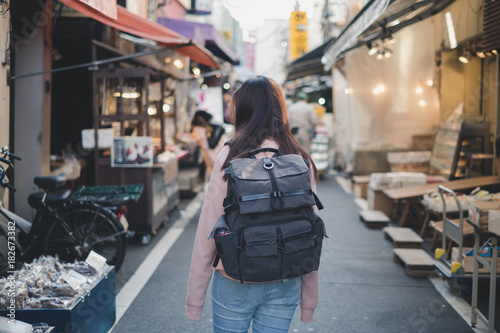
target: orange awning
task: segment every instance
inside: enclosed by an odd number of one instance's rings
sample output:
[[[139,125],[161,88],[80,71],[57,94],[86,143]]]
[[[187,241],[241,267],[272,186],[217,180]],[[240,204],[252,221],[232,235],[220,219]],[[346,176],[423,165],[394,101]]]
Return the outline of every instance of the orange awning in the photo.
[[[125,9],[124,7],[117,5],[117,19],[114,19],[89,6],[84,3],[77,0],[57,0],[65,5],[87,16],[104,24],[130,34],[155,41],[160,45],[164,47],[176,47],[175,51],[184,56],[188,57],[194,61],[213,68],[222,68],[222,66],[212,53],[203,47],[187,39],[181,35],[171,30],[151,21],[134,14]]]

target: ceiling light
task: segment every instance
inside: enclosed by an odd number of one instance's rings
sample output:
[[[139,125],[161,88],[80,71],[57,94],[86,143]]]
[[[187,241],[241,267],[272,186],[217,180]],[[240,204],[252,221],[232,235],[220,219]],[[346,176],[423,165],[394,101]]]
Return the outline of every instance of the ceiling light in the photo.
[[[347,87],[344,91],[345,94],[351,94],[352,93],[352,89],[348,88]]]
[[[446,24],[447,26],[448,34],[450,46],[451,49],[455,49],[457,46],[457,41],[454,27],[453,20],[451,14],[451,12],[446,12],[448,13],[445,13]]]
[[[499,54],[498,53],[497,50],[492,50],[491,52],[495,55]]]
[[[477,56],[481,58],[485,58],[486,57],[485,53],[481,51],[477,51],[476,54]]]
[[[182,61],[178,59],[177,58],[174,62],[174,66],[180,69],[184,67],[184,65]]]
[[[223,84],[223,88],[226,90],[230,89],[231,85],[230,84],[226,82],[226,83]]]
[[[194,68],[193,66],[192,71],[195,76],[197,76],[201,74],[201,70],[199,68],[195,67]]]
[[[431,87],[432,85],[433,87],[433,83],[434,84],[432,80],[428,80],[427,83],[427,85]]]
[[[162,111],[163,109],[163,112],[167,113],[171,110],[171,106],[168,104],[163,104]]]
[[[470,52],[467,51],[458,58],[459,60],[460,61],[465,64],[469,63],[469,61],[472,57],[472,54],[471,56]]]
[[[393,51],[387,48],[384,53],[384,57],[386,58],[390,58],[392,55]]]
[[[377,44],[373,47],[371,49],[369,45],[367,46],[370,48],[367,55],[371,56],[377,53],[378,52],[378,48],[379,48]]]
[[[150,106],[149,108],[148,106],[147,113],[150,115],[155,115],[157,114],[157,110],[156,107],[152,106]]]
[[[424,100],[420,100],[419,102],[419,106],[423,107],[426,106],[426,102]]]
[[[202,84],[201,87],[202,90],[207,90],[208,88],[207,84]]]
[[[424,90],[420,87],[419,86],[416,90],[417,95],[418,94],[421,94],[423,91]]]
[[[385,41],[388,45],[393,44],[397,41],[391,34],[386,40],[385,38]]]
[[[321,98],[318,99],[318,104],[323,105],[325,104],[326,100],[325,99],[321,97]]]
[[[384,55],[382,52],[378,52],[377,55],[377,59],[379,60],[383,59]]]

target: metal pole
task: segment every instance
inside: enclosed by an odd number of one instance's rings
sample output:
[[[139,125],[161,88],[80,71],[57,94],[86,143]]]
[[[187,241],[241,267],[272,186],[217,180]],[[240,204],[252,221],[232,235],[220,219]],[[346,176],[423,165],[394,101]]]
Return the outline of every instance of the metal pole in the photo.
[[[488,328],[488,333],[494,333],[495,315],[496,286],[497,265],[498,251],[498,236],[491,236],[492,255],[490,269],[491,269],[490,274],[489,308],[488,323],[489,323]]]
[[[477,308],[478,288],[478,274],[479,264],[476,258],[478,256],[479,248],[479,243],[480,235],[478,229],[474,226],[474,233],[473,266],[473,274],[472,289],[471,312],[471,326],[474,328],[477,323],[477,316],[476,312]]]

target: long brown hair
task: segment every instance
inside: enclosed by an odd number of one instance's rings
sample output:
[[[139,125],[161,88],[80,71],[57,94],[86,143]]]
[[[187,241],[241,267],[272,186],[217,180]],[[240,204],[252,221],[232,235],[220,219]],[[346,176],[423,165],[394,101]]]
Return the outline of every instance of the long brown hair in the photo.
[[[228,143],[231,148],[223,167],[223,169],[229,165],[230,161],[236,158],[241,157],[252,150],[260,148],[265,139],[270,139],[276,142],[284,153],[289,154],[298,154],[309,161],[309,166],[316,176],[317,173],[315,165],[309,155],[297,142],[290,131],[286,107],[285,97],[279,85],[272,79],[262,76],[258,76],[244,82],[242,86],[233,93],[231,104],[231,108],[233,121],[235,128],[235,135]]]

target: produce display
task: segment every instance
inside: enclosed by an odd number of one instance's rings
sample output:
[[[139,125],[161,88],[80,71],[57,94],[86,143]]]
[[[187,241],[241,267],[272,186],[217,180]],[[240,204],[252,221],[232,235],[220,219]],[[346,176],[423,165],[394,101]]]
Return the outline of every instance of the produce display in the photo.
[[[70,308],[81,297],[95,286],[108,269],[108,265],[104,264],[97,270],[85,262],[64,263],[59,261],[57,257],[47,256],[42,256],[31,263],[25,263],[23,267],[14,274],[0,280],[0,309],[8,309],[11,303],[15,303],[15,309],[60,308]]]

